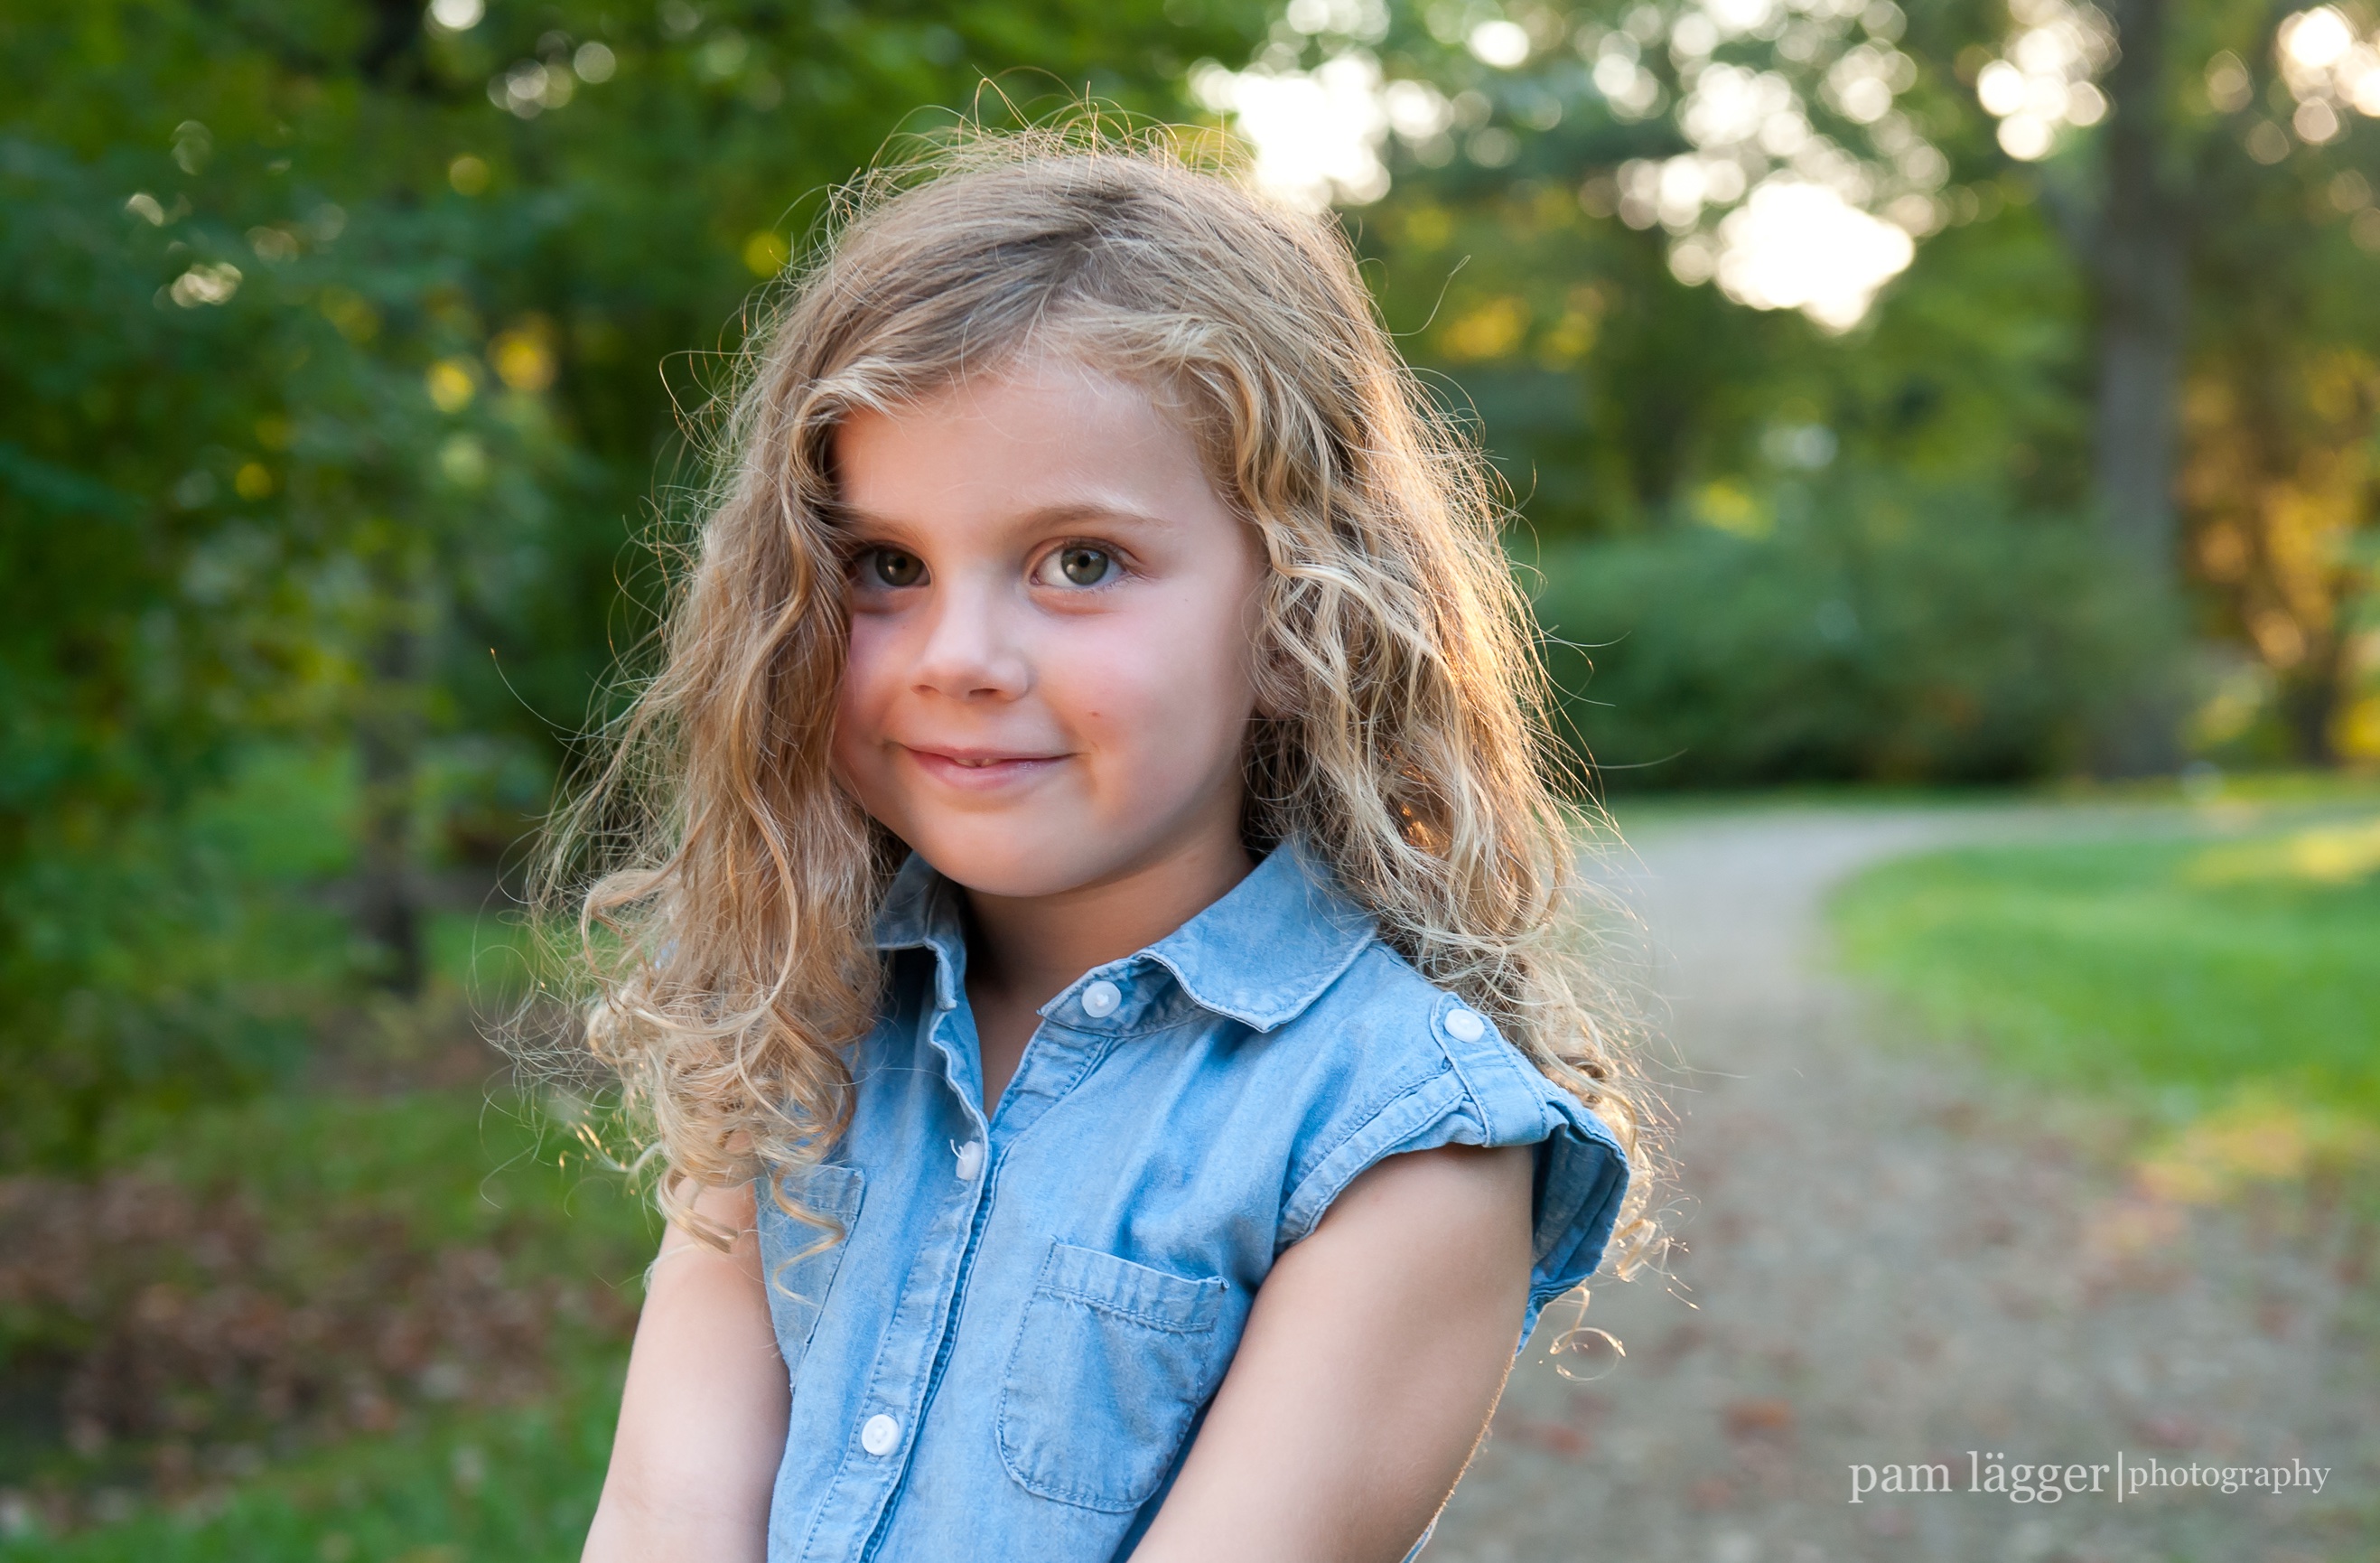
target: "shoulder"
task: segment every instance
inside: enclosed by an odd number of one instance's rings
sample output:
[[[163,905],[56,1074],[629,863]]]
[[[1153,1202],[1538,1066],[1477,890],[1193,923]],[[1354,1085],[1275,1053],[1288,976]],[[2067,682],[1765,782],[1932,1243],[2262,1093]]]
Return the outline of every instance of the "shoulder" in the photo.
[[[1551,1130],[1564,1102],[1576,1102],[1504,1036],[1494,1021],[1451,992],[1431,983],[1390,946],[1375,936],[1341,974],[1282,1033],[1282,1041],[1310,1053],[1349,1112],[1369,1098],[1384,1106],[1400,1098],[1445,1103],[1467,1115],[1489,1144],[1531,1142]],[[1600,1122],[1585,1112],[1593,1132],[1604,1133]]]
[[[1628,1187],[1628,1161],[1607,1125],[1575,1095],[1544,1073],[1484,1015],[1426,978],[1390,946],[1375,937],[1301,1015],[1271,1040],[1299,1055],[1318,1098],[1297,1156],[1278,1233],[1282,1248],[1309,1235],[1347,1185],[1389,1156],[1449,1145],[1534,1147],[1532,1318],[1543,1301],[1583,1282],[1599,1263]]]
[[[1282,1220],[1284,1243],[1304,1236],[1344,1182],[1384,1155],[1440,1143],[1485,1145],[1537,1144],[1558,1136],[1597,1153],[1591,1159],[1622,1161],[1608,1127],[1574,1095],[1546,1075],[1484,1015],[1426,979],[1389,946],[1375,939],[1277,1040],[1307,1059],[1330,1107],[1312,1138],[1304,1175]]]

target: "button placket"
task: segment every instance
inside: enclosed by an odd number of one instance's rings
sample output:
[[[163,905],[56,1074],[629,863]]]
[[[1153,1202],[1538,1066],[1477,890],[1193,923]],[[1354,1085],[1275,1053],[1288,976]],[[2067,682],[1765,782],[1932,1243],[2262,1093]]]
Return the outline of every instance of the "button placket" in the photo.
[[[943,1262],[930,1300],[924,1294],[922,1271],[912,1271],[910,1291],[886,1337],[904,1337],[907,1354],[922,1358],[916,1377],[921,1387],[905,1398],[912,1421],[920,1423],[939,1387],[957,1328],[957,1310],[978,1255],[978,1246],[988,1212],[988,1184],[978,1177],[956,1206],[949,1241],[937,1256]],[[862,1489],[850,1496],[873,1509],[865,1542],[853,1556],[868,1557],[886,1520],[901,1463],[887,1459],[900,1448],[904,1435],[899,1421],[880,1411],[861,1425],[859,1445],[873,1463]],[[954,1154],[973,1149],[980,1162],[988,1143],[990,1126],[978,1117],[978,1133]],[[879,1366],[873,1397],[880,1405],[890,1399],[893,1375]],[[931,1317],[933,1328],[903,1329],[903,1320],[917,1313]],[[1002,1093],[1003,1108],[1014,1091]]]
[[[938,1002],[927,1023],[927,1039],[943,1062],[945,1082],[958,1102],[962,1115],[973,1126],[978,1142],[986,1130],[986,1119],[979,1104],[968,1100],[961,1080],[965,1068],[959,1056],[965,1051],[951,1034],[957,1005],[953,1002]]]
[[[966,1139],[947,1141],[964,1186],[943,1221],[936,1222],[935,1239],[921,1248],[890,1320],[861,1406],[894,1407],[871,1413],[857,1427],[860,1459],[837,1471],[833,1494],[821,1505],[800,1556],[811,1556],[819,1539],[847,1524],[855,1544],[880,1528],[901,1475],[908,1429],[920,1422],[935,1387],[955,1323],[956,1300],[965,1288],[986,1206],[987,1182],[982,1176],[989,1126],[978,1105],[966,1101],[958,1079],[946,1076],[943,1083],[959,1102]],[[945,1031],[957,1004],[938,1004],[928,1019],[928,1039],[943,1054],[946,1068],[954,1075],[952,1041]]]

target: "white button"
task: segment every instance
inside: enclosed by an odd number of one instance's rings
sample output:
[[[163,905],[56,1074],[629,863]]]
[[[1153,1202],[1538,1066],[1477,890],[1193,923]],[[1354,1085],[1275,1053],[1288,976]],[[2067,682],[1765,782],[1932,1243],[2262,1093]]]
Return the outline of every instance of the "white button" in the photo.
[[[891,1452],[899,1442],[899,1424],[889,1415],[880,1413],[869,1418],[863,1427],[861,1435],[862,1447],[872,1456],[881,1457]]]
[[[1448,1033],[1460,1041],[1472,1042],[1479,1040],[1486,1032],[1486,1022],[1480,1015],[1469,1008],[1458,1007],[1449,1012],[1444,1020],[1444,1027]]]
[[[962,1181],[972,1181],[981,1170],[984,1152],[982,1143],[978,1141],[971,1141],[958,1147],[956,1154],[956,1175]]]
[[[1087,985],[1081,995],[1082,1008],[1092,1018],[1103,1018],[1114,1012],[1122,1002],[1122,993],[1115,983],[1105,980],[1098,980]]]

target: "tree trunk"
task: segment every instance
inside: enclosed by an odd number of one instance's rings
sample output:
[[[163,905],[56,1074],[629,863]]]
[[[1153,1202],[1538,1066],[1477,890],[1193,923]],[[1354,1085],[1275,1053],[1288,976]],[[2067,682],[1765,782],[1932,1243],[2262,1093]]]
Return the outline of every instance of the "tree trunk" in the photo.
[[[2280,677],[2277,704],[2290,742],[2291,757],[2300,765],[2327,769],[2338,767],[2341,759],[2335,739],[2337,718],[2346,701],[2350,671],[2340,637],[2327,633],[2313,637],[2304,662]]]
[[[399,569],[395,580],[382,581],[382,619],[367,659],[369,676],[355,723],[361,786],[361,831],[357,922],[372,953],[374,983],[401,995],[417,995],[424,978],[419,898],[413,861],[417,767],[422,713],[420,597],[411,571]]]
[[[2174,190],[2163,71],[2169,0],[2112,0],[2107,9],[2119,32],[2119,54],[2105,82],[2113,110],[2104,138],[2103,196],[2091,254],[2098,312],[2097,369],[2094,471],[2100,517],[2113,552],[2130,573],[2144,622],[2169,627],[2178,620],[2179,543],[2175,486],[2179,457],[2179,402],[2187,330],[2188,230],[2183,202]],[[2102,768],[2119,775],[2169,771],[2179,759],[2176,702],[2167,690],[2149,690],[2127,700],[2113,715],[2100,743]]]

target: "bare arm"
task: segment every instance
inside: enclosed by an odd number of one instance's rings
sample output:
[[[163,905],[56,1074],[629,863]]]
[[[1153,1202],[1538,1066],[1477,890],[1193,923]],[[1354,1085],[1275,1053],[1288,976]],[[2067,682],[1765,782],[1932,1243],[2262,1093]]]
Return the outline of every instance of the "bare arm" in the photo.
[[[1530,1150],[1451,1146],[1389,1157],[1349,1185],[1311,1235],[1281,1254],[1257,1295],[1240,1347],[1182,1472],[1132,1563],[1177,1563],[1227,1557],[1242,1563],[1399,1563],[1442,1506],[1485,1430],[1513,1358],[1530,1264]]]
[[[702,1216],[739,1234],[732,1251],[723,1254],[673,1224],[663,1237],[635,1337],[613,1451],[582,1563],[763,1563],[771,1495],[786,1433],[789,1390],[768,1310],[751,1186],[704,1191],[696,1204]]]

